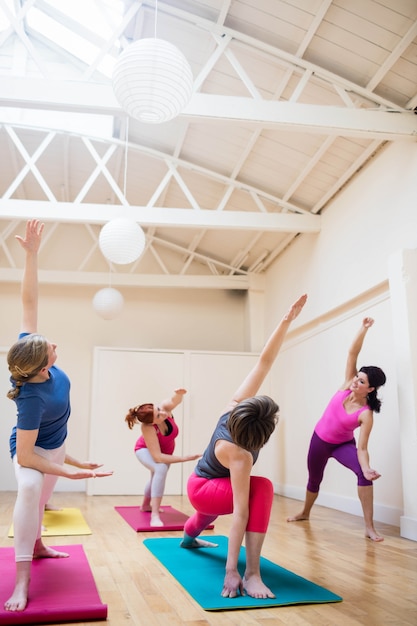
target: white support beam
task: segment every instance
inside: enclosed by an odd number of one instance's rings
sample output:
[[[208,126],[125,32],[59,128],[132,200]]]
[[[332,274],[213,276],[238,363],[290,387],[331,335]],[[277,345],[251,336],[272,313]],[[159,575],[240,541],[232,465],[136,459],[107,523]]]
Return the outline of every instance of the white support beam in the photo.
[[[231,122],[260,125],[264,128],[281,128],[294,131],[371,138],[377,138],[383,140],[415,140],[417,136],[417,117],[414,112],[359,109],[265,100],[256,100],[249,98],[195,93],[182,115],[190,119],[219,120]],[[11,107],[79,112],[106,115],[125,115],[115,97],[111,85],[72,81],[50,81],[39,79],[2,77],[2,88],[0,94],[0,107]]]
[[[417,117],[413,111],[405,112],[347,108],[342,107],[304,104],[296,102],[256,101],[250,98],[221,96],[205,94],[195,94],[183,112],[184,116],[207,121],[220,119],[228,123],[260,124],[264,128],[303,132],[386,140],[417,140]]]
[[[24,219],[37,218],[43,221],[49,221],[65,223],[94,224],[102,225],[114,218],[123,217],[128,217],[143,226],[159,226],[184,228],[246,230],[277,232],[308,233],[316,233],[320,231],[321,225],[321,219],[320,215],[284,213],[265,213],[233,211],[196,210],[190,209],[129,206],[125,207],[118,205],[58,202],[0,199],[0,219]]]
[[[242,290],[248,290],[250,282],[250,277],[245,275],[233,275],[221,276],[209,275],[205,276],[201,275],[146,274],[122,274],[112,273],[112,287],[141,288],[176,288]],[[67,271],[39,270],[39,280],[40,284],[67,286],[88,286],[107,287],[109,283],[109,272],[81,272]],[[20,284],[22,279],[22,270],[13,268],[9,269],[0,268],[0,283],[15,283]]]

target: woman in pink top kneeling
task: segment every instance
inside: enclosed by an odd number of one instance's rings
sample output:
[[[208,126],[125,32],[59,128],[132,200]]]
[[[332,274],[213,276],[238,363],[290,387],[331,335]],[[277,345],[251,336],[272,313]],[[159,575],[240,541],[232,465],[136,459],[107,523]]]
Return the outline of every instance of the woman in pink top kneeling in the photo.
[[[331,399],[321,418],[316,425],[310,444],[308,455],[308,468],[309,476],[303,510],[298,514],[286,520],[290,522],[308,520],[313,505],[317,498],[327,462],[332,457],[357,475],[358,493],[363,510],[365,525],[365,536],[376,542],[384,540],[375,530],[373,520],[373,481],[379,478],[380,474],[370,467],[368,443],[373,424],[373,412],[380,413],[381,402],[377,395],[378,388],[386,383],[386,376],[380,368],[373,366],[365,366],[357,371],[357,359],[367,332],[374,322],[373,318],[365,317],[348,353],[344,385]],[[354,429],[360,428],[357,446],[354,436]]]

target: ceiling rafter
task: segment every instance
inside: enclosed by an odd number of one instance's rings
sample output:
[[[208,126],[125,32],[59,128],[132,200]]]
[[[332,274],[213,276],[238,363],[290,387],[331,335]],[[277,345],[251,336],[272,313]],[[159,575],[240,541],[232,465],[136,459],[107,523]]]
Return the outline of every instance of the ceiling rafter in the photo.
[[[94,0],[109,27],[105,36],[95,31],[94,24],[42,0],[18,0],[11,25],[0,33],[0,53],[5,52],[0,107],[82,113],[84,118],[92,116],[113,117],[114,138],[104,139],[77,132],[65,134],[53,127],[56,139],[43,146],[52,129],[34,125],[9,125],[13,132],[0,135],[10,154],[0,207],[0,220],[8,226],[0,251],[15,278],[13,232],[18,218],[39,217],[48,223],[48,239],[65,231],[80,234],[80,249],[74,269],[43,275],[47,281],[68,284],[76,277],[75,266],[84,275],[75,282],[107,281],[107,272],[89,272],[104,262],[98,247],[99,226],[115,216],[130,215],[147,229],[146,263],[139,259],[128,268],[111,268],[121,285],[178,286],[196,281],[222,288],[239,288],[234,282],[237,273],[247,289],[300,233],[320,233],[320,211],[386,142],[417,140],[416,94],[412,95],[411,48],[417,35],[416,11],[403,7],[403,21],[389,20],[387,6],[376,15],[372,0],[365,0],[352,11],[346,6],[341,13],[337,0],[320,0],[311,13],[296,0],[286,0],[289,14],[279,15],[273,3],[261,9],[255,0],[245,0],[245,10],[230,0],[211,4],[201,0],[158,0],[158,20],[163,32],[182,33],[182,44],[196,70],[193,95],[187,108],[165,135],[143,131],[133,121],[131,128],[113,93],[109,75],[105,75],[119,51],[137,38],[149,36],[154,18],[155,0],[125,1],[126,14],[116,19],[105,2]],[[34,7],[96,47],[89,63],[85,64],[77,50],[71,53],[39,32],[27,14]],[[358,59],[355,69],[342,60],[326,59],[326,47],[336,49],[340,32],[340,47]],[[127,160],[131,168],[144,165],[145,186],[128,173]],[[208,147],[212,154],[198,153],[199,144],[214,129]],[[50,169],[47,159],[59,149],[63,153]],[[226,146],[223,155],[213,158],[214,143]],[[293,28],[294,40],[286,47],[286,27]],[[48,200],[26,200],[42,191]],[[56,68],[62,68],[69,63],[67,83],[65,70],[57,77]],[[281,24],[274,34],[271,26],[276,19]],[[376,27],[365,33],[366,20]],[[270,44],[282,40],[285,49]],[[127,202],[136,196],[145,202]],[[249,97],[241,98],[242,85]],[[252,25],[246,18],[251,14],[255,18]],[[352,29],[360,20],[360,32]],[[74,158],[78,151],[82,158],[78,163]],[[233,78],[225,90],[227,76]]]
[[[41,133],[46,133],[44,150],[57,134],[65,136],[71,136],[81,140],[91,153],[97,165],[96,170],[107,170],[108,181],[112,180],[111,186],[113,190],[117,187],[116,195],[124,198],[123,191],[104,166],[104,163],[92,145],[96,142],[108,145],[112,155],[117,146],[120,150],[123,157],[126,150],[148,155],[165,162],[167,167],[167,172],[155,190],[148,202],[148,206],[154,206],[174,171],[180,167],[191,170],[224,185],[226,189],[230,188],[253,194],[281,208],[287,209],[291,212],[308,215],[309,211],[263,190],[219,173],[156,150],[130,143],[126,147],[126,143],[118,139],[106,140],[73,133],[53,132],[48,129],[39,127],[34,128]],[[31,168],[31,162],[35,163],[36,160],[40,156],[43,143],[38,148],[36,159],[31,158],[26,154],[24,170],[17,174],[13,186],[13,190],[5,192],[3,198],[9,198],[17,187],[16,179],[21,180]],[[17,148],[26,152],[19,139],[15,129],[22,129],[27,127],[20,125],[0,124],[0,129],[4,128]],[[52,201],[56,200],[48,186],[47,197],[51,197]],[[127,199],[120,202],[127,205]],[[82,193],[79,197],[84,197],[86,193]],[[92,186],[90,184],[86,191]]]
[[[323,67],[308,61],[296,54],[292,54],[268,43],[261,41],[241,32],[235,30],[224,25],[220,26],[207,19],[192,13],[175,7],[159,1],[158,6],[158,11],[163,12],[167,14],[189,22],[208,32],[216,33],[221,36],[225,35],[230,37],[234,40],[241,43],[248,44],[251,48],[263,51],[275,57],[280,59],[291,66],[297,67],[304,70],[309,70],[316,76],[321,78],[331,84],[336,84],[342,87],[349,92],[353,92],[388,109],[392,108],[399,111],[405,110],[404,108],[375,93],[371,90],[332,72]]]

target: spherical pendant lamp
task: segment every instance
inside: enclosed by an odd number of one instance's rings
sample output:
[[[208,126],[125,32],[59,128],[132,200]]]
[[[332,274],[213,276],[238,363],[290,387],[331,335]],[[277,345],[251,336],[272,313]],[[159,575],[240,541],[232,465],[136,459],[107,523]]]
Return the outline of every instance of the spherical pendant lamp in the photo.
[[[138,259],[144,250],[146,242],[145,234],[141,227],[133,220],[125,218],[117,218],[110,221],[103,226],[100,232],[99,239],[99,246],[104,256],[111,262],[117,264],[128,264]]]
[[[160,123],[168,121],[179,115],[188,103],[191,98],[193,87],[193,75],[187,60],[181,51],[172,44],[164,40],[153,38],[147,38],[136,41],[123,51],[116,62],[113,73],[113,89],[116,97],[123,109],[132,117],[142,122],[149,123]]]
[[[124,299],[121,293],[117,290],[113,288],[103,288],[96,293],[93,299],[93,307],[99,316],[106,320],[111,320],[116,318],[122,311],[124,303]]]

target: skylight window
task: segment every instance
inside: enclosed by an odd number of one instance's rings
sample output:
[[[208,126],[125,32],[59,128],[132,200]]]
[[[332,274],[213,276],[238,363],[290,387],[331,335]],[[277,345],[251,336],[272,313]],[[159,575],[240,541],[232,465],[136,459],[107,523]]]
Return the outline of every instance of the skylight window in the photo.
[[[22,50],[21,58],[25,59],[34,53],[34,62],[46,79],[55,77],[61,80],[86,80],[98,78],[101,83],[110,80],[120,47],[116,30],[123,20],[125,9],[123,0],[36,0],[32,3],[18,2],[14,0],[0,0],[0,31],[4,40],[14,37],[16,42],[15,50]],[[4,107],[0,121],[28,125],[33,125],[89,134],[99,137],[110,137],[112,133],[112,116],[96,115],[82,113],[56,112],[27,108],[21,109]],[[27,63],[21,63],[19,67],[23,75],[27,70]],[[5,63],[16,69],[6,56]],[[65,52],[64,56],[59,56],[60,52]],[[43,47],[39,48],[39,40]],[[49,46],[51,55],[47,53]]]
[[[46,40],[50,40],[56,46],[63,48],[74,57],[89,66],[93,64],[97,66],[97,70],[109,78],[112,73],[116,55],[110,55],[106,47],[107,43],[111,39],[115,26],[122,21],[123,13],[123,3],[119,1],[102,0],[98,2],[94,0],[49,0],[42,2],[40,9],[35,5],[27,14],[27,24],[30,30],[40,33]],[[116,41],[114,47],[118,46]]]

